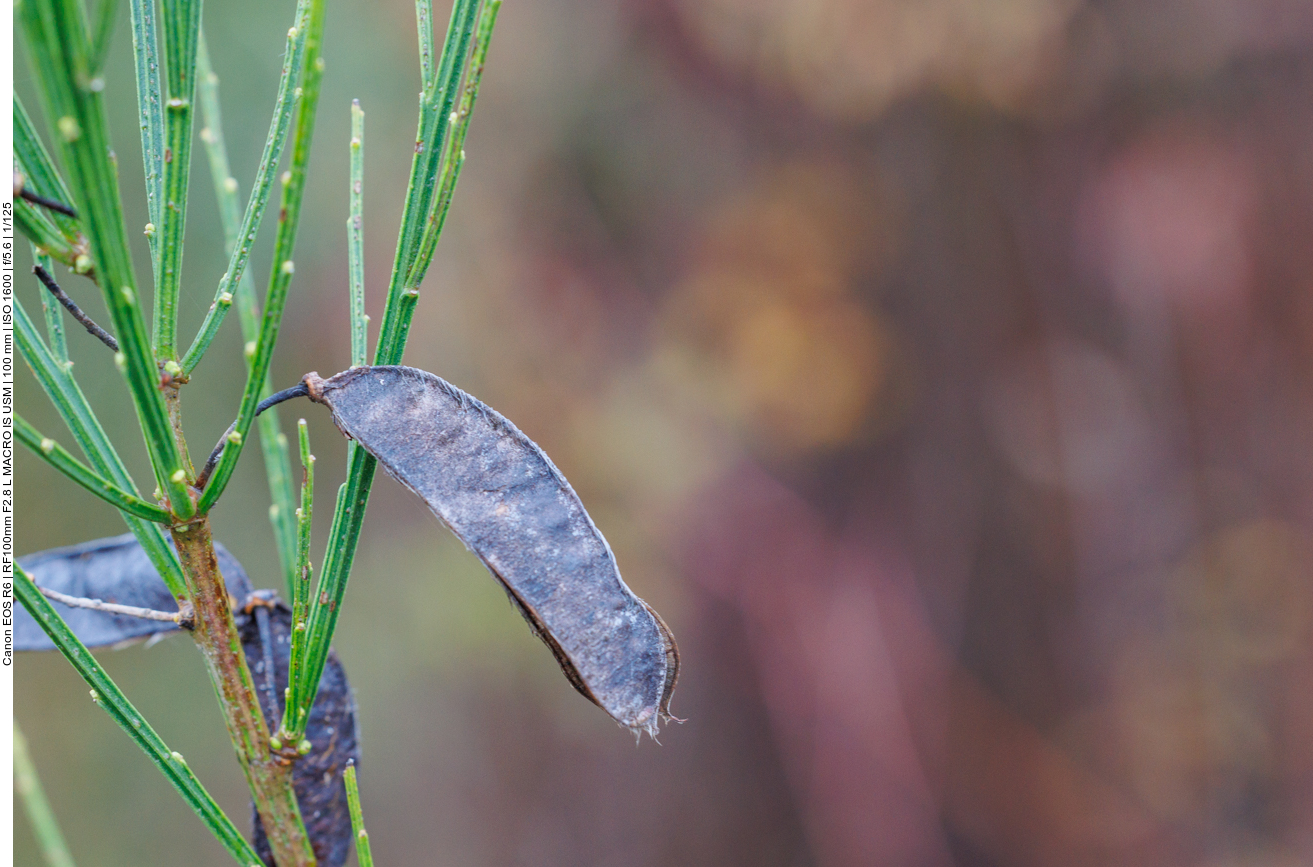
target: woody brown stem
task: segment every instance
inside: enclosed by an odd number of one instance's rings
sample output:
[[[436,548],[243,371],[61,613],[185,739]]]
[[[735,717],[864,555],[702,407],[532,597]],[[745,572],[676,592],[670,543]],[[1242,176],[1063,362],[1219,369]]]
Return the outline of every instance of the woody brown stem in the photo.
[[[311,867],[317,863],[301,818],[292,783],[292,764],[280,762],[270,753],[269,734],[232,615],[228,592],[218,569],[208,519],[204,518],[172,529],[173,539],[193,597],[195,622],[193,636],[204,657],[222,709],[226,725],[275,858],[279,867]]]

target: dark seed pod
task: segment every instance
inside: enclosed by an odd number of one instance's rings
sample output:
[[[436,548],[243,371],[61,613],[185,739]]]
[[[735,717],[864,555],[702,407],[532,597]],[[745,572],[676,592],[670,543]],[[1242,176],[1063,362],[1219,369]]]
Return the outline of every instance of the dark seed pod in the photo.
[[[402,365],[354,368],[324,380],[312,372],[303,378],[312,399],[328,406],[339,429],[373,455],[393,477],[418,495],[493,573],[538,636],[545,642],[576,689],[630,729],[656,735],[659,717],[669,719],[668,705],[678,672],[678,653],[673,637],[659,617],[622,582],[611,550],[570,485],[545,454],[508,420],[470,395],[429,373]]]
[[[330,651],[305,731],[313,749],[295,762],[293,784],[306,828],[320,865],[341,867],[351,849],[352,833],[343,777],[348,760],[360,761],[355,701],[343,668],[335,653]],[[136,539],[131,534],[30,555],[18,560],[37,585],[69,595],[161,611],[177,611],[176,603]],[[290,651],[291,611],[270,591],[255,591],[239,562],[217,541],[214,549],[231,598],[242,601],[235,619],[269,731],[276,731],[282,717],[281,700],[287,686]],[[80,640],[89,647],[116,645],[179,629],[176,624],[53,603]],[[15,650],[53,650],[54,644],[24,608],[15,611]],[[258,815],[254,821],[254,847],[269,866],[274,864]]]
[[[133,534],[126,535],[96,540],[78,545],[44,551],[19,558],[18,562],[38,586],[67,595],[165,612],[177,612],[177,604]],[[176,631],[176,624],[66,605],[52,599],[52,605],[86,647],[98,647],[126,643]],[[55,645],[27,611],[20,607],[15,610],[14,633],[15,649],[21,651],[52,650]],[[231,597],[237,602],[243,601],[252,591],[251,582],[238,561],[221,545],[216,542],[215,547],[219,568]]]
[[[348,761],[361,763],[355,701],[342,666],[335,653],[329,652],[306,730],[306,737],[313,749],[296,760],[293,771],[293,785],[304,822],[319,864],[323,867],[341,867],[353,847],[353,836],[343,775]],[[282,698],[288,683],[292,613],[280,600],[264,601],[253,597],[249,612],[238,617],[240,635],[269,731],[276,731],[282,719]],[[267,866],[275,864],[260,818],[253,806],[254,847]]]

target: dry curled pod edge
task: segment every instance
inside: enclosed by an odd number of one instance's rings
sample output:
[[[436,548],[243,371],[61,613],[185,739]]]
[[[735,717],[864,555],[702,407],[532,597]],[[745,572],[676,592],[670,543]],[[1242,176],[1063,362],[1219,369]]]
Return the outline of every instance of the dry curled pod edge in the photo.
[[[633,732],[656,736],[660,720],[673,720],[668,707],[678,674],[679,654],[672,634],[658,614],[623,583],[610,547],[585,510],[580,499],[546,454],[510,421],[475,398],[431,373],[404,366],[355,367],[324,380],[312,371],[303,378],[311,399],[330,408],[335,425],[379,461],[389,474],[417,495],[491,571],[537,636],[547,644],[572,686]]]

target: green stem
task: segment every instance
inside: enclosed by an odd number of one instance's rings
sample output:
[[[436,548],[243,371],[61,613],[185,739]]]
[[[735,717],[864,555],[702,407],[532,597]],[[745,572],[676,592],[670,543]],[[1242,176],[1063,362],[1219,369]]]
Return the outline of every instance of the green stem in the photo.
[[[441,154],[446,144],[441,135],[451,127],[441,120],[444,112],[449,113],[457,93],[462,71],[469,66],[471,42],[478,6],[473,0],[456,0],[436,79],[422,96],[419,125],[421,133],[414,158],[383,325],[375,353],[375,364],[396,364],[401,360],[411,319],[402,315],[404,276],[414,262],[415,245],[423,229],[431,196],[430,171],[436,171],[425,154]],[[347,479],[339,489],[324,562],[307,629],[304,683],[314,685],[300,693],[298,713],[309,713],[328,654],[358,543],[376,466],[375,459],[353,442],[348,444]],[[416,8],[424,9],[429,0],[420,0]]]
[[[363,151],[364,115],[358,100],[353,100],[351,111],[350,172],[348,235],[348,268],[351,322],[351,363],[352,367],[363,366],[367,361],[367,329],[368,317],[365,312],[363,250]]]
[[[458,94],[461,75],[467,64],[480,0],[456,0],[435,79],[432,86],[422,92],[418,136],[388,294],[375,357],[375,364],[395,364],[399,362],[418,290],[405,282],[414,265],[436,191],[437,176],[450,127],[452,109]]]
[[[35,767],[28,752],[26,740],[19,727],[18,720],[13,720],[13,746],[14,786],[19,794],[32,826],[39,847],[48,867],[74,867],[74,862],[54,814],[46,797]]]
[[[159,58],[154,0],[130,0],[130,4],[140,128],[147,199],[147,209],[150,226],[147,233],[151,252],[156,293],[159,291],[159,245],[157,240],[161,206],[163,199],[163,143],[165,138],[159,67]]]
[[[90,58],[90,69],[93,75],[98,75],[102,71],[109,49],[117,17],[118,0],[100,0],[96,13],[96,20],[95,31],[92,38],[92,48]]]
[[[261,863],[258,856],[188,767],[180,754],[171,751],[69,628],[21,567],[15,564],[15,595],[91,688],[93,698],[146,754],[239,864],[257,867]]]
[[[19,230],[38,250],[71,268],[77,266],[79,257],[83,259],[84,264],[89,264],[84,249],[75,248],[50,220],[43,210],[21,199],[15,199],[14,204],[15,221]]]
[[[349,811],[356,842],[359,867],[373,867],[372,855],[369,842],[369,836],[364,826],[357,781],[357,775],[353,760],[348,760],[344,776],[347,794]]]
[[[196,59],[201,7],[201,0],[164,0],[163,30],[166,60],[167,96],[165,107],[165,149],[163,155],[163,184],[164,200],[158,214],[159,267],[152,339],[159,361],[176,360],[177,301],[179,293],[190,173],[194,99],[196,87]]]
[[[175,441],[159,386],[159,375],[148,341],[133,272],[99,80],[89,78],[85,15],[80,0],[31,0],[18,6],[28,45],[42,45],[36,65],[38,85],[57,130],[57,138],[80,223],[87,235],[90,252],[120,346],[121,364],[145,438],[151,464],[175,514],[184,520],[195,513],[182,460]]]
[[[122,511],[146,520],[164,524],[171,523],[172,517],[167,511],[128,493],[90,469],[52,439],[45,437],[23,418],[15,414],[14,421],[18,440],[44,459],[53,467],[84,488]]]
[[[63,322],[64,310],[50,292],[42,292],[41,299],[49,347],[52,355],[59,364],[66,365],[69,360]],[[42,253],[33,246],[33,263],[49,273],[52,269],[50,257]]]
[[[271,499],[270,519],[289,597],[296,581],[295,550],[296,529],[294,496],[287,438],[282,434],[277,408],[269,408],[256,421]],[[198,52],[198,91],[204,125],[200,137],[205,144],[219,207],[227,254],[231,256],[236,246],[241,220],[238,181],[231,176],[223,131],[219,95],[219,79],[212,70],[203,31]],[[253,346],[258,336],[261,315],[251,272],[246,269],[237,284],[235,300],[243,340]],[[260,395],[261,401],[273,393],[267,374]],[[251,356],[243,355],[249,372]]]
[[[193,596],[194,624],[192,635],[204,658],[235,750],[277,863],[283,867],[316,863],[301,817],[292,782],[292,766],[271,753],[270,737],[231,612],[227,590],[217,565],[208,519],[202,518],[173,530],[173,539]]]
[[[284,177],[278,232],[260,336],[256,346],[235,427],[241,439],[227,446],[196,507],[206,514],[222,493],[237,463],[267,376],[278,334],[287,293],[294,271],[293,254],[305,184],[305,173],[308,162],[324,65],[321,52],[325,7],[325,0],[312,0],[306,35],[302,82],[293,137],[293,150],[290,169]]]
[[[288,31],[287,46],[274,114],[258,168],[255,183],[236,237],[237,241],[230,253],[229,264],[217,287],[214,300],[195,339],[182,360],[184,374],[190,374],[203,356],[231,306],[233,289],[244,274],[287,138],[297,100],[297,81],[305,78],[305,61],[306,41],[312,4],[311,0],[298,0],[294,26]]]
[[[95,471],[125,492],[136,494],[136,487],[71,374],[71,365],[58,363],[40,338],[20,301],[14,299],[15,336],[19,351]],[[189,600],[186,584],[176,555],[166,542],[159,526],[124,512],[124,518],[180,606]]]
[[[42,195],[66,203],[72,203],[72,195],[40,138],[22,102],[15,92],[13,96],[13,144],[14,158],[24,176],[24,187]],[[75,219],[52,211],[43,211],[72,246],[79,241],[79,230]]]
[[[309,609],[312,568],[309,557],[310,553],[313,506],[315,457],[311,454],[306,420],[301,419],[298,424],[298,434],[303,474],[301,493],[301,505],[296,513],[298,524],[297,579],[293,586],[292,608],[293,618],[288,678],[289,692],[284,703],[284,716],[278,733],[287,743],[296,744],[303,740],[306,718],[292,719],[296,709],[301,706],[297,696],[306,688],[301,674],[304,663],[307,613]]]
[[[489,0],[481,11],[478,23],[474,51],[465,74],[459,107],[454,116],[454,127],[447,141],[438,178],[438,197],[426,227],[415,262],[406,280],[407,286],[418,287],[422,281],[433,257],[465,158],[464,144],[475,101],[477,97],[492,32],[503,0]],[[413,311],[415,299],[403,293],[403,297]]]

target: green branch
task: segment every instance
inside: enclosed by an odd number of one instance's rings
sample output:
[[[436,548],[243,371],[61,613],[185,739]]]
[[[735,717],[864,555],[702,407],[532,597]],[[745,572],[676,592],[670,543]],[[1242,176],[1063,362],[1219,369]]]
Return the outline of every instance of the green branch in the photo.
[[[306,41],[311,11],[311,0],[298,0],[295,22],[287,35],[287,46],[274,113],[249,200],[230,255],[228,267],[218,285],[214,299],[198,333],[181,362],[184,373],[190,374],[207,350],[232,304],[233,290],[245,272],[258,229],[265,210],[275,174],[285,146],[294,109],[298,103],[297,82],[304,79]]]
[[[15,564],[15,595],[91,688],[92,697],[146,754],[236,861],[249,867],[259,867],[261,860],[237,829],[201,784],[179,753],[171,751],[131,703],[40,592],[22,567]]]
[[[19,794],[30,821],[40,849],[48,867],[74,867],[74,862],[54,814],[46,797],[35,768],[27,749],[26,741],[19,727],[18,720],[13,719],[13,746],[14,788]]]
[[[405,288],[404,278],[414,264],[418,243],[430,214],[437,158],[450,145],[445,136],[452,132],[449,115],[459,90],[463,71],[471,68],[471,51],[476,21],[485,21],[488,27],[480,29],[480,58],[484,55],[494,19],[481,17],[476,0],[456,0],[436,78],[421,97],[420,138],[416,145],[384,319],[375,353],[375,364],[399,364],[412,318],[403,314],[403,304],[412,302],[418,291]],[[377,461],[354,442],[348,444],[347,478],[339,490],[316,598],[327,600],[313,608],[307,630],[305,682],[317,685],[325,664],[356,552]],[[299,696],[300,711],[309,712],[318,686]],[[419,17],[422,25],[431,0],[418,0]]]
[[[359,867],[373,867],[372,855],[369,842],[369,836],[364,826],[357,781],[357,777],[354,761],[348,760],[344,778],[348,800],[348,807],[356,842]]]
[[[318,600],[311,601],[311,577],[313,569],[309,559],[313,508],[315,457],[311,454],[306,420],[301,419],[297,425],[303,476],[300,507],[296,513],[298,523],[297,578],[293,586],[292,607],[293,619],[288,677],[288,692],[285,697],[284,714],[279,730],[279,737],[287,743],[300,743],[303,739],[308,718],[303,710],[298,718],[293,718],[296,709],[302,707],[298,697],[308,689],[303,673],[308,611],[318,604]]]
[[[126,492],[90,469],[52,439],[45,437],[23,418],[15,414],[14,421],[18,440],[71,480],[122,511],[146,520],[164,524],[170,523],[171,519],[169,512]]]
[[[84,11],[79,0],[30,0],[17,7],[29,48],[39,46],[33,52],[35,77],[50,119],[55,119],[57,139],[73,200],[120,344],[121,364],[145,438],[152,466],[176,516],[185,520],[195,513],[181,456],[172,434],[158,380],[159,376],[147,337],[129,251],[101,91],[103,84],[88,76],[89,56]]]
[[[96,22],[90,57],[90,69],[93,75],[99,75],[103,68],[110,46],[116,22],[119,0],[100,0],[96,12]]]
[[[200,0],[164,0],[163,30],[166,61],[167,95],[164,120],[165,146],[163,157],[163,201],[156,224],[159,263],[152,338],[157,358],[162,361],[176,360],[177,303],[180,285],[190,170],[194,102],[196,86],[196,58],[201,6]]]
[[[160,211],[163,199],[163,143],[165,138],[159,66],[154,0],[130,0],[136,82],[149,226],[147,232],[151,251],[156,293],[158,293],[160,280],[158,229],[161,220]]]
[[[136,494],[136,488],[123,464],[71,374],[71,365],[57,361],[41,340],[21,303],[15,299],[15,336],[19,351],[95,471],[125,492]],[[176,553],[168,545],[159,526],[128,513],[121,513],[179,605],[190,598]]]
[[[350,154],[348,240],[347,245],[351,332],[351,366],[364,366],[367,362],[367,329],[368,317],[365,312],[363,250],[363,151],[364,115],[358,100],[354,100],[351,109],[351,127]]]
[[[202,513],[207,513],[222,493],[237,463],[267,376],[278,334],[288,289],[294,272],[293,254],[305,184],[305,173],[308,162],[324,65],[321,53],[325,0],[313,0],[307,22],[303,69],[293,139],[293,150],[290,170],[284,175],[278,232],[276,239],[272,271],[266,297],[260,336],[255,349],[235,427],[239,439],[227,446],[196,507]]]
[[[288,443],[281,430],[277,408],[271,407],[259,416],[256,421],[271,499],[269,515],[289,597],[296,580],[295,551],[296,528],[295,508]],[[220,213],[227,254],[233,255],[240,230],[239,184],[231,175],[223,131],[219,95],[219,79],[212,70],[203,31],[198,52],[198,90],[204,126],[200,136],[206,148]],[[245,269],[236,286],[235,301],[243,341],[253,346],[258,338],[261,316],[250,269]],[[261,400],[273,394],[267,373],[260,395]],[[252,355],[243,355],[249,373]]]

